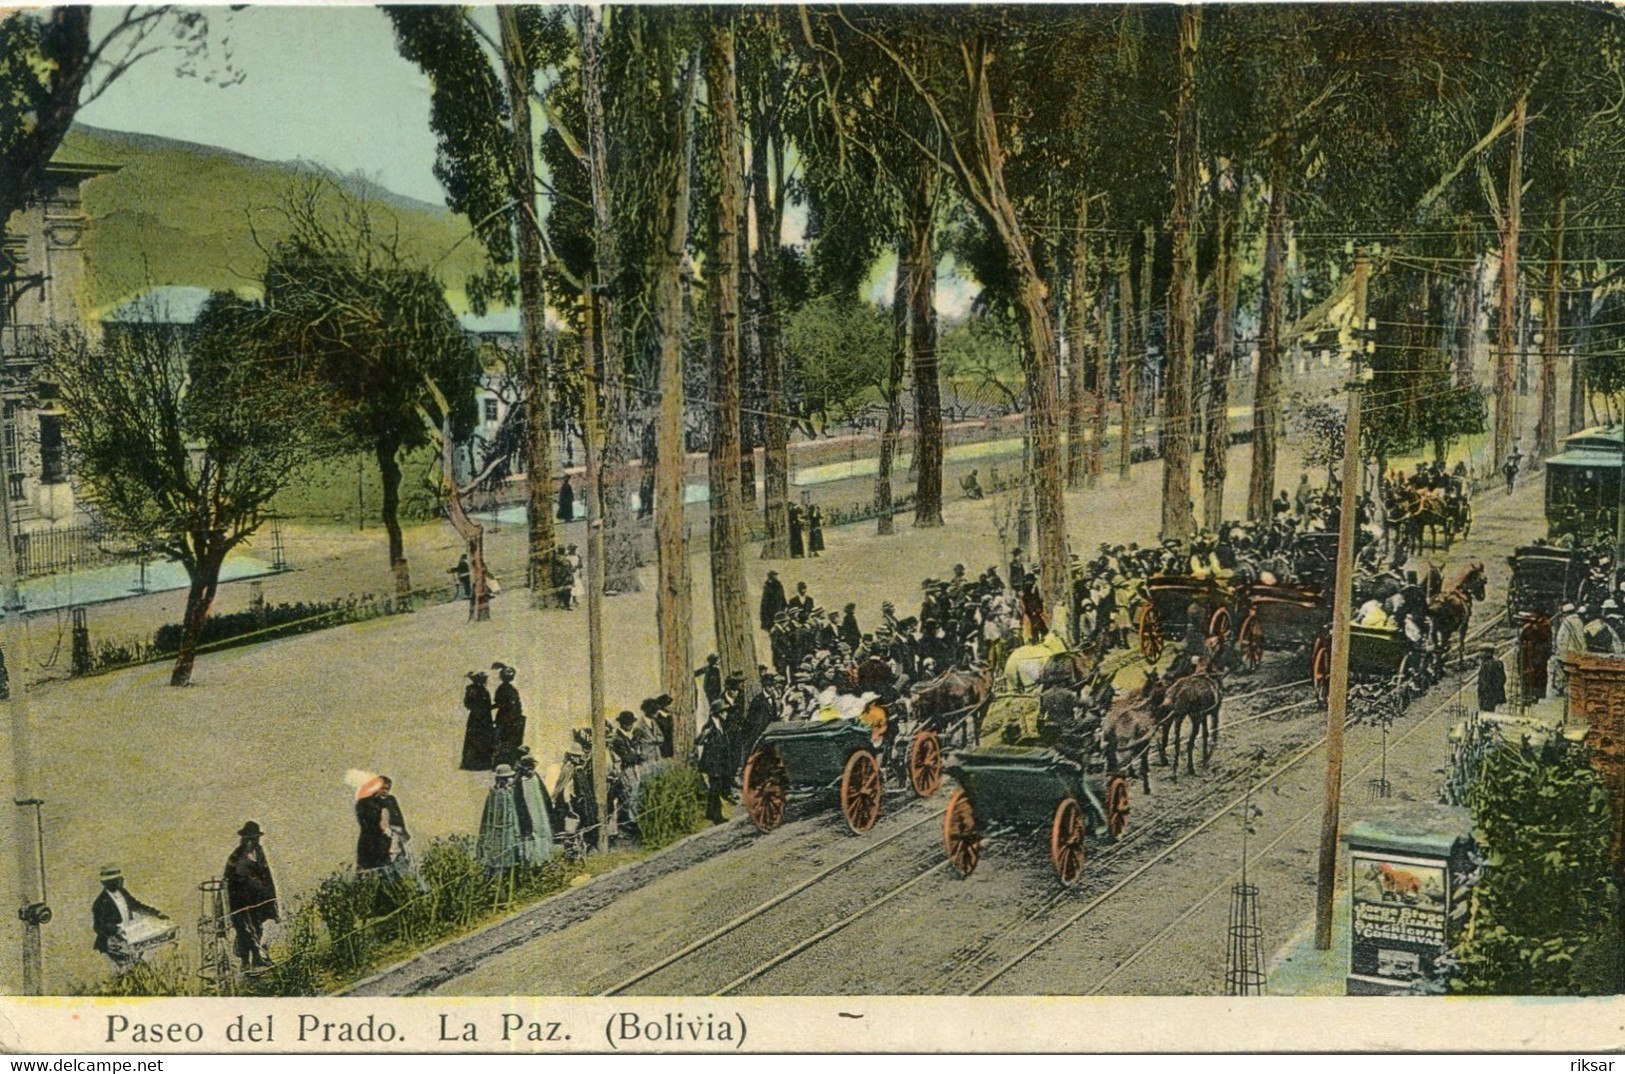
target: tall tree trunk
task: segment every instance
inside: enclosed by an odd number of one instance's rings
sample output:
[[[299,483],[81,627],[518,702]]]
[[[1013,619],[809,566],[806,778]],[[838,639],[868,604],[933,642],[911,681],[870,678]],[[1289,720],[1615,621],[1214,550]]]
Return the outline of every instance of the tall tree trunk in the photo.
[[[1118,253],[1117,266],[1120,325],[1118,337],[1120,388],[1120,412],[1119,479],[1124,482],[1130,481],[1134,436],[1134,414],[1136,406],[1136,391],[1141,363],[1135,329],[1135,307],[1129,248],[1126,241]]]
[[[195,567],[190,574],[190,582],[182,623],[182,636],[170,680],[170,686],[185,686],[190,684],[202,632],[217,592],[225,552],[209,551],[196,557]]]
[[[1201,34],[1202,8],[1196,4],[1181,7],[1179,36],[1180,74],[1174,152],[1174,197],[1171,217],[1172,261],[1167,303],[1166,365],[1166,405],[1162,425],[1163,480],[1161,537],[1185,539],[1194,532],[1190,489],[1193,417],[1191,388],[1195,361],[1197,302],[1195,216],[1201,178],[1197,159],[1195,83],[1195,62]]]
[[[1217,199],[1214,335],[1213,361],[1209,384],[1203,472],[1203,527],[1217,534],[1224,519],[1224,494],[1228,468],[1230,379],[1234,362],[1235,342],[1234,324],[1238,297],[1237,281],[1238,237],[1235,208],[1242,182],[1240,175],[1221,174]],[[1233,191],[1221,189],[1228,178],[1232,182]]]
[[[1498,285],[1499,292],[1494,397],[1493,447],[1497,464],[1505,459],[1512,448],[1517,432],[1518,419],[1515,386],[1517,354],[1517,297],[1518,251],[1521,222],[1522,164],[1527,105],[1527,98],[1520,97],[1514,107],[1513,136],[1509,156],[1507,184],[1501,224],[1501,260]]]
[[[666,229],[665,254],[655,296],[661,347],[656,435],[655,516],[657,559],[657,621],[660,647],[662,691],[673,699],[670,711],[673,725],[673,757],[680,763],[689,762],[694,750],[695,683],[692,644],[692,593],[689,558],[684,522],[685,482],[683,360],[684,315],[683,274],[687,265],[691,193],[692,117],[697,91],[698,57],[689,58],[672,144],[677,147]]]
[[[1109,313],[1104,279],[1093,295],[1093,331],[1090,336],[1094,366],[1092,400],[1092,418],[1093,430],[1090,438],[1087,481],[1090,488],[1097,485],[1103,472],[1105,445],[1107,434],[1107,402],[1109,386],[1109,358],[1105,336]]]
[[[757,219],[756,274],[758,281],[758,326],[763,374],[765,405],[763,471],[764,493],[764,540],[761,555],[765,560],[789,558],[788,523],[789,488],[788,475],[788,447],[790,428],[783,356],[776,317],[777,269],[783,201],[783,133],[777,127],[768,131],[766,122],[759,122],[753,140],[751,184]],[[761,116],[766,108],[758,107],[756,115]]]
[[[1482,298],[1482,294],[1478,248],[1471,238],[1471,216],[1464,216],[1458,231],[1457,250],[1470,253],[1471,261],[1458,289],[1458,334],[1455,367],[1455,384],[1457,388],[1471,389],[1475,382],[1474,365]]]
[[[881,433],[874,497],[877,515],[877,535],[893,535],[895,531],[892,479],[893,465],[902,425],[902,384],[909,349],[908,336],[910,315],[911,273],[906,250],[908,242],[900,241],[891,312],[893,324],[893,341],[884,394],[886,412]]]
[[[1147,224],[1143,231],[1142,258],[1137,309],[1139,317],[1138,348],[1140,376],[1143,380],[1146,371],[1151,369],[1150,354],[1152,335],[1153,286],[1155,267],[1155,228]],[[1144,398],[1139,410],[1148,418],[1156,415],[1160,387],[1154,375],[1152,385],[1144,394]],[[1136,415],[1136,426],[1140,425],[1139,415]]]
[[[1068,381],[1067,386],[1067,445],[1066,484],[1069,489],[1082,488],[1085,482],[1085,443],[1086,373],[1089,363],[1089,347],[1086,341],[1089,304],[1087,216],[1088,212],[1088,194],[1080,188],[1073,224],[1067,306]],[[1095,394],[1099,393],[1101,385],[1096,383]]]
[[[725,675],[742,674],[751,693],[757,690],[755,648],[743,563],[744,503],[741,476],[741,395],[738,234],[743,202],[742,157],[732,18],[724,9],[711,11],[706,56],[707,94],[715,117],[718,191],[711,256],[713,325],[712,384],[713,419],[708,471],[710,484],[710,537],[713,607],[718,655]]]
[[[601,26],[597,9],[590,5],[580,8],[582,65],[581,80],[587,131],[587,165],[592,195],[594,225],[595,289],[589,300],[596,303],[596,321],[599,326],[598,362],[592,373],[605,407],[601,455],[605,594],[635,592],[642,589],[637,573],[640,557],[630,494],[632,424],[629,413],[625,352],[620,313],[621,296],[614,292],[621,282],[618,236],[607,173],[607,142],[602,94]]]
[[[395,438],[384,437],[375,441],[374,448],[382,486],[381,515],[386,530],[389,561],[395,584],[396,599],[402,601],[410,600],[412,588],[399,517],[401,470],[398,459],[400,443]]]
[[[1591,293],[1582,272],[1582,300],[1576,303],[1574,310],[1579,323],[1571,327],[1571,336],[1577,343],[1571,347],[1567,432],[1570,436],[1586,427],[1587,381],[1586,363],[1580,343],[1584,338],[1584,327],[1590,322],[1591,302]]]
[[[1032,404],[1028,419],[1032,434],[1032,470],[1038,540],[1039,592],[1059,633],[1069,604],[1070,580],[1064,504],[1064,467],[1060,441],[1061,405],[1059,385],[1059,356],[1048,292],[1023,231],[1016,207],[1006,188],[1003,170],[1004,157],[989,85],[984,73],[976,78],[975,127],[977,165],[986,216],[1000,240],[1014,274],[1019,316],[1029,345],[1027,379]]]
[[[516,263],[519,288],[525,411],[524,441],[527,482],[527,577],[532,607],[541,608],[557,604],[550,577],[550,559],[555,543],[553,502],[552,415],[550,375],[546,353],[545,302],[542,277],[544,265],[540,223],[536,210],[535,152],[528,102],[533,76],[520,42],[514,6],[496,7],[501,35],[504,73],[509,104],[514,204],[516,208]]]
[[[942,473],[944,452],[936,326],[934,222],[938,178],[934,165],[921,165],[911,196],[907,224],[907,254],[909,261],[909,335],[913,380],[915,440],[912,458],[916,481],[916,501],[913,525],[918,528],[942,526]]]
[[[1271,170],[1262,277],[1262,307],[1260,323],[1258,366],[1255,381],[1251,470],[1247,513],[1249,520],[1268,520],[1271,516],[1271,504],[1274,496],[1277,446],[1280,424],[1281,357],[1286,276],[1286,256],[1285,167],[1278,158]]]
[[[1538,392],[1539,413],[1533,462],[1537,467],[1546,458],[1556,453],[1557,433],[1557,368],[1561,323],[1560,306],[1567,196],[1560,196],[1552,236],[1545,297],[1543,303],[1541,355]]]

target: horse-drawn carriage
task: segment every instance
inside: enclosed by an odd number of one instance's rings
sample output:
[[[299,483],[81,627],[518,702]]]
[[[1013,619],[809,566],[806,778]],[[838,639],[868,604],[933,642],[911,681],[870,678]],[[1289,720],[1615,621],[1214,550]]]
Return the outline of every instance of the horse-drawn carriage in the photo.
[[[741,801],[748,816],[761,831],[771,831],[782,823],[787,804],[792,797],[807,797],[836,791],[841,812],[854,834],[868,831],[880,816],[883,787],[881,764],[884,728],[849,719],[776,722],[762,733],[745,766]],[[940,767],[935,778],[940,782]]]
[[[1229,641],[1232,624],[1235,594],[1222,579],[1190,575],[1155,575],[1146,581],[1144,597],[1135,616],[1140,654],[1151,664],[1158,660],[1169,638],[1182,636],[1189,628],[1193,607],[1201,615],[1199,622],[1210,651],[1216,651]]]
[[[1349,629],[1349,677],[1351,685],[1364,684],[1384,685],[1397,694],[1402,708],[1427,689],[1434,679],[1433,660],[1425,650],[1412,644],[1401,629],[1352,625]],[[1315,640],[1311,655],[1311,678],[1317,699],[1324,705],[1329,695],[1331,668],[1331,636],[1329,629]]]
[[[1507,625],[1514,627],[1535,614],[1551,619],[1564,603],[1578,600],[1589,575],[1590,561],[1585,552],[1542,545],[1520,546],[1508,559],[1511,570],[1507,599]]]
[[[950,797],[944,820],[944,846],[949,861],[964,876],[973,872],[980,859],[983,838],[994,832],[1048,832],[1050,861],[1061,882],[1070,886],[1082,873],[1089,835],[1114,843],[1128,827],[1129,797],[1126,779],[1120,774],[1086,773],[1082,765],[1044,746],[982,746],[961,753],[947,769],[959,784]]]
[[[1416,487],[1408,483],[1400,482],[1389,486],[1386,496],[1387,519],[1390,526],[1401,535],[1411,549],[1420,551],[1425,542],[1434,548],[1448,546],[1469,533],[1473,522],[1473,510],[1465,489],[1453,484],[1446,487]]]
[[[1237,633],[1237,649],[1249,669],[1256,669],[1266,651],[1311,646],[1329,627],[1331,612],[1324,588],[1300,583],[1270,585],[1259,583],[1248,587],[1242,595],[1246,610]]]
[[[871,695],[837,695],[807,714],[807,718],[771,723],[759,737],[744,767],[742,802],[747,814],[762,831],[770,831],[781,823],[790,797],[809,797],[833,791],[846,822],[855,833],[867,832],[879,817],[886,774],[906,785],[917,798],[934,796],[942,781],[944,740],[973,743],[991,692],[991,681],[981,672],[952,669],[926,684],[911,697],[883,706]]]

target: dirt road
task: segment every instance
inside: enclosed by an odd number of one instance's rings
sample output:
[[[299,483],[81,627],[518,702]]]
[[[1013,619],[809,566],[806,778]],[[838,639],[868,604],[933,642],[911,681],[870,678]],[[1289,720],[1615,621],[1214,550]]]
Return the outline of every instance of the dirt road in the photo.
[[[499,661],[515,665],[530,721],[529,741],[546,763],[561,755],[571,728],[588,719],[585,622],[581,612],[531,612],[517,597],[495,601],[490,623],[468,624],[463,607],[446,605],[403,616],[205,656],[190,689],[171,690],[163,665],[46,686],[33,695],[31,721],[37,791],[45,800],[45,830],[54,921],[44,929],[48,987],[55,992],[105,972],[105,962],[92,951],[89,908],[103,863],[120,863],[134,894],[167,910],[191,930],[199,881],[218,874],[241,823],[253,818],[266,830],[265,845],[284,894],[307,892],[354,854],[354,820],[344,772],[355,767],[389,773],[415,835],[422,838],[476,828],[486,782],[455,768],[463,720],[460,701],[463,672]],[[814,597],[829,607],[856,601],[860,623],[873,623],[882,599],[909,608],[925,575],[944,576],[955,561],[974,569],[1006,559],[996,522],[999,500],[949,502],[944,529],[913,530],[904,521],[896,538],[875,539],[871,524],[829,531],[825,557],[778,565],[791,585],[805,579]],[[609,708],[634,707],[658,681],[651,568],[643,592],[606,601]],[[1075,547],[1085,551],[1100,541],[1145,540],[1154,529],[1160,466],[1136,466],[1132,483],[1068,495],[1068,514]],[[319,555],[331,555],[338,578],[362,547],[292,547],[289,556],[305,570],[266,582],[267,599],[290,599],[318,581]],[[752,874],[769,884],[809,851],[792,843],[779,862],[718,864],[718,889],[745,888]],[[709,635],[709,569],[698,554],[694,566],[697,640]],[[354,591],[382,591],[388,572],[369,537],[366,563]],[[0,839],[10,848],[27,816],[15,809],[0,811]],[[431,570],[437,541],[451,538],[427,533],[413,546],[420,572]],[[17,951],[17,920],[0,913],[0,950]],[[0,905],[20,903],[13,870],[0,870]],[[987,869],[962,889],[1008,874],[997,850]],[[696,888],[673,905],[722,902],[715,890]],[[518,559],[519,533],[498,534],[499,555]],[[0,961],[0,987],[16,990],[17,965]],[[772,563],[747,560],[753,592]],[[1231,514],[1243,512],[1244,485],[1231,481]],[[1538,491],[1512,500],[1538,515]],[[1232,472],[1245,473],[1246,448],[1232,452]],[[919,832],[919,854],[934,840],[926,823]]]
[[[1077,887],[1061,890],[1051,873],[1042,838],[1016,834],[988,840],[977,872],[962,878],[943,860],[940,819],[946,792],[923,802],[893,791],[880,826],[866,837],[850,836],[833,808],[806,805],[775,833],[751,836],[726,854],[623,895],[594,916],[508,950],[427,989],[441,994],[480,995],[625,992],[647,994],[1223,994],[1230,888],[1241,880],[1244,805],[1253,807],[1247,841],[1247,881],[1256,886],[1264,956],[1287,940],[1313,911],[1315,858],[1324,778],[1324,715],[1292,681],[1303,672],[1303,655],[1273,655],[1253,680],[1234,682],[1213,767],[1175,783],[1157,769],[1150,798],[1135,792],[1132,830],[1120,844],[1095,848]],[[1385,766],[1381,731],[1365,724],[1349,728],[1345,758],[1344,829],[1380,806],[1368,784],[1384,768],[1395,800],[1435,801],[1449,750],[1446,733],[1471,699],[1471,676],[1456,670],[1412,705],[1389,733]],[[1498,617],[1504,596],[1506,549],[1532,535],[1538,488],[1527,487],[1511,498],[1494,494],[1481,500],[1474,535],[1438,558],[1452,571],[1474,558],[1486,561],[1492,586],[1474,621],[1486,626]],[[374,982],[376,992],[415,991],[411,973]]]

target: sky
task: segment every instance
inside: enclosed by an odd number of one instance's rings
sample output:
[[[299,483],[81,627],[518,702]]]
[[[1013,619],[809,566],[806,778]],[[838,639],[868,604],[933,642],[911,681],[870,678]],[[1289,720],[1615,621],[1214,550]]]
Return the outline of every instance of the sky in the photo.
[[[429,123],[429,80],[396,53],[389,20],[374,6],[312,8],[285,7],[209,8],[210,55],[205,67],[224,70],[228,64],[243,74],[243,82],[222,88],[199,77],[177,77],[178,53],[163,51],[135,65],[101,97],[78,115],[85,124],[219,146],[270,161],[302,159],[344,172],[360,172],[394,192],[442,206],[445,197],[432,172],[436,147]],[[92,32],[114,23],[121,8],[96,11]]]
[[[429,126],[430,83],[417,67],[398,56],[389,19],[374,6],[340,3],[325,7],[269,6],[208,8],[210,50],[197,78],[176,75],[182,57],[174,50],[160,52],[135,65],[78,116],[87,125],[221,147],[270,161],[304,160],[344,173],[358,172],[392,192],[442,206],[445,194],[432,173],[436,144]],[[938,288],[938,313],[952,321],[966,315],[979,288],[961,272],[944,265]],[[878,304],[889,305],[895,257],[878,264],[866,295]],[[113,25],[123,8],[104,7],[93,16],[93,37]],[[786,241],[797,241],[806,214],[794,207],[786,215]],[[476,16],[496,36],[491,12],[476,10]],[[219,85],[227,72],[243,76],[237,84]]]

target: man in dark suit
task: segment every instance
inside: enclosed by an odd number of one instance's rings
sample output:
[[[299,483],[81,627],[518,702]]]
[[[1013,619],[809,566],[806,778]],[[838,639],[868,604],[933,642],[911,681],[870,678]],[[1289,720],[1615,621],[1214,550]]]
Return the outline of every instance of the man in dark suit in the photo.
[[[166,921],[168,915],[138,900],[124,889],[122,872],[118,867],[110,866],[102,869],[100,875],[103,888],[94,901],[92,911],[95,936],[94,949],[106,955],[113,963],[117,971],[122,973],[141,959],[139,950],[130,944],[126,931],[127,926],[138,916],[154,917]]]
[[[229,854],[224,873],[230,920],[235,932],[235,950],[245,972],[270,965],[263,934],[264,923],[279,919],[276,888],[265,853],[260,844],[261,828],[255,821],[248,821],[237,833],[241,843]]]
[[[764,631],[771,631],[779,613],[786,609],[787,605],[785,590],[776,570],[770,570],[764,583],[759,609],[759,626]]]

